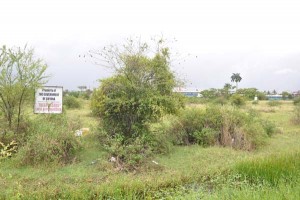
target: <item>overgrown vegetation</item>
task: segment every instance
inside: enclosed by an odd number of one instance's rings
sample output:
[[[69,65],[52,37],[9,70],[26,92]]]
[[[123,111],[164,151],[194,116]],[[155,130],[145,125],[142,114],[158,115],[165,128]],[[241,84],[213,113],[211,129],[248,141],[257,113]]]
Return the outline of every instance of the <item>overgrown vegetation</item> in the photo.
[[[203,91],[205,98],[191,99],[185,102],[192,104],[184,108],[184,99],[171,92],[176,83],[174,75],[170,69],[168,48],[164,47],[162,39],[158,42],[155,54],[148,53],[146,44],[134,46],[134,41],[130,40],[124,51],[112,46],[103,52],[108,62],[115,71],[113,77],[103,80],[100,86],[94,93],[92,100],[93,116],[89,107],[90,100],[84,100],[82,95],[86,87],[80,86],[83,91],[65,96],[64,105],[67,109],[60,115],[29,115],[22,125],[22,111],[31,108],[32,100],[28,95],[20,105],[20,111],[14,107],[11,124],[7,120],[7,113],[1,111],[0,115],[5,121],[0,128],[0,199],[183,199],[297,199],[300,194],[300,154],[299,137],[300,107],[297,101],[281,101],[279,105],[263,101],[255,105],[246,101],[258,95],[255,88],[237,90],[235,95],[230,93],[231,85],[226,83],[223,89]],[[14,75],[16,71],[11,69],[15,58],[5,55],[1,54],[2,83],[9,81],[8,75]],[[2,88],[2,95],[13,101],[12,95],[23,90],[13,90],[12,94]],[[80,130],[87,130],[88,134],[74,135]],[[29,91],[41,83],[28,87]],[[12,59],[11,63],[3,58]],[[83,105],[78,107],[77,100]],[[3,108],[7,105],[2,101]],[[280,134],[273,134],[280,130]]]
[[[249,111],[249,113],[244,112],[236,108],[228,106],[210,106],[205,109],[195,108],[186,109],[181,112],[178,117],[173,116],[167,119],[168,123],[164,122],[155,126],[156,131],[160,132],[161,135],[165,134],[169,135],[165,138],[172,138],[173,144],[180,145],[199,144],[203,146],[217,145],[228,146],[238,149],[252,150],[264,143],[267,137],[272,135],[276,131],[275,126],[272,122],[262,120],[255,111]]]
[[[94,120],[96,125],[97,120],[88,115],[89,111],[86,105],[81,110],[73,109],[66,113],[68,117],[43,115],[36,115],[37,121],[30,123],[31,130],[42,130],[39,135],[43,132],[57,132],[57,135],[68,132],[70,137],[79,141],[82,147],[76,150],[71,159],[66,162],[62,161],[60,156],[49,155],[56,159],[40,161],[45,164],[27,164],[19,161],[24,155],[23,145],[19,146],[20,151],[9,159],[2,160],[0,167],[0,198],[7,199],[15,198],[30,199],[78,199],[82,198],[113,199],[194,199],[198,198],[205,199],[220,199],[224,198],[245,199],[271,199],[282,198],[295,199],[299,194],[299,179],[297,173],[299,157],[298,126],[290,124],[290,120],[294,106],[291,102],[283,102],[281,109],[271,113],[263,111],[270,106],[264,100],[254,107],[260,114],[248,109],[253,105],[246,104],[243,109],[225,106],[194,105],[180,112],[179,116],[170,115],[163,118],[163,122],[159,122],[151,125],[150,133],[154,135],[150,138],[153,144],[164,148],[159,151],[168,152],[168,147],[170,153],[166,155],[155,155],[150,159],[145,160],[142,166],[125,172],[115,170],[122,167],[127,169],[131,163],[126,165],[108,161],[109,155],[98,142],[99,131],[94,131],[89,135],[79,138],[74,138],[74,131]],[[283,126],[284,131],[265,141],[267,145],[261,147],[252,152],[241,151],[217,146],[204,148],[199,145],[175,146],[168,141],[172,139],[167,132],[168,128],[173,126],[183,114],[190,115],[183,118],[194,120],[198,115],[193,113],[199,113],[217,122],[219,118],[220,109],[224,109],[225,116],[234,121],[240,118],[247,118],[251,116],[262,126],[271,128],[275,125],[265,119],[272,120],[279,126]],[[144,143],[138,142],[122,148],[129,148],[128,152],[134,151]],[[35,143],[37,150],[46,141],[51,141],[54,145],[60,142],[46,139]],[[28,141],[36,135],[38,131],[28,135]],[[73,115],[80,115],[82,122],[76,120]],[[129,160],[135,160],[134,154],[127,155]],[[60,126],[68,126],[69,128],[62,132]],[[270,175],[257,176],[264,171]],[[272,180],[277,180],[276,176],[280,179],[274,184],[270,184]],[[44,128],[44,121],[50,123]],[[107,145],[107,148],[111,148],[115,145]],[[65,165],[72,161],[73,165]],[[292,172],[286,176],[286,171]],[[274,174],[274,179],[268,179]],[[233,113],[226,111],[231,109]],[[197,123],[193,124],[197,128]]]
[[[80,149],[80,145],[79,141],[75,138],[74,134],[75,130],[80,128],[78,122],[74,121],[70,123],[64,113],[61,115],[39,115],[33,120],[31,122],[27,139],[25,145],[20,147],[17,159],[21,165],[31,165],[35,166],[38,165],[65,164],[74,162],[76,159],[76,152]]]
[[[244,97],[238,94],[235,94],[230,97],[231,104],[239,107],[245,105],[246,101]]]
[[[240,163],[235,167],[236,173],[240,174],[242,179],[246,179],[250,184],[269,184],[273,186],[276,186],[281,183],[292,183],[296,182],[300,175],[300,152],[293,152],[289,155],[285,154],[274,154],[265,158],[259,158],[253,159],[249,161],[248,160]]]

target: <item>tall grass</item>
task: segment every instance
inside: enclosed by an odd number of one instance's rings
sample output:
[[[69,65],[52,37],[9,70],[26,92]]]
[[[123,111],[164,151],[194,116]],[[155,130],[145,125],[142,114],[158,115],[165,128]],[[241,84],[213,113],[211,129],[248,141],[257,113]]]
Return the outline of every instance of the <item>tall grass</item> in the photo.
[[[247,161],[242,162],[236,166],[236,172],[251,183],[264,183],[266,182],[272,186],[276,186],[280,183],[292,183],[299,179],[300,171],[300,152],[291,152],[291,154],[277,154],[279,155],[274,154],[267,157],[261,158],[257,158]]]
[[[36,117],[31,123],[27,139],[24,145],[20,147],[17,159],[21,165],[39,165],[60,164],[64,164],[73,162],[76,157],[75,153],[80,149],[80,144],[78,140],[74,137],[74,131],[79,128],[78,125],[80,123],[73,122],[69,122],[65,114],[60,115],[41,115]]]

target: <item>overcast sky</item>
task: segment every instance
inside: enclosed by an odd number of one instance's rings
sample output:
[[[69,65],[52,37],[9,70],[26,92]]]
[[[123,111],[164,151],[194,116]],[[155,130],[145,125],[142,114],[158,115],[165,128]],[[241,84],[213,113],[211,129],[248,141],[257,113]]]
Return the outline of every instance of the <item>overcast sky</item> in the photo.
[[[111,75],[106,69],[92,64],[79,57],[91,49],[99,49],[108,44],[121,44],[124,39],[130,36],[140,36],[146,39],[156,35],[162,35],[166,38],[177,39],[174,47],[183,57],[177,61],[172,63],[172,67],[180,76],[186,80],[187,87],[202,89],[223,87],[224,83],[230,82],[231,73],[240,73],[242,77],[239,87],[255,87],[261,90],[293,91],[300,90],[300,1],[294,0],[181,0],[69,0],[0,0],[0,45],[15,46],[23,46],[27,44],[35,49],[37,57],[43,58],[49,66],[48,72],[53,75],[48,85],[59,85],[67,89],[76,89],[80,85],[85,85],[92,88],[97,86],[97,80]]]

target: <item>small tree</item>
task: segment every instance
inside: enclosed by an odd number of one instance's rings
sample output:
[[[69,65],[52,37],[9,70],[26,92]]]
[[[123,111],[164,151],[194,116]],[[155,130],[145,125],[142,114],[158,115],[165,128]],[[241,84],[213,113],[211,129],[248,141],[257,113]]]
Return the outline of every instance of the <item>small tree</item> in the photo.
[[[34,58],[34,53],[33,49],[27,49],[27,47],[21,48],[8,48],[4,45],[0,50],[0,108],[3,113],[9,129],[12,129],[13,125],[13,122],[16,122],[16,131],[18,132],[23,113],[24,107],[25,102],[29,100],[33,93],[34,89],[40,86],[46,82],[45,69],[46,71],[47,66],[42,60]]]
[[[175,77],[169,66],[169,49],[163,46],[163,40],[160,40],[157,44],[158,47],[153,55],[149,57],[149,48],[146,43],[136,42],[129,40],[128,44],[124,46],[124,48],[121,52],[118,47],[113,46],[97,53],[93,51],[92,56],[99,56],[106,61],[115,73],[112,77],[101,81],[101,86],[93,93],[92,100],[92,108],[94,113],[101,117],[107,131],[113,136],[121,134],[125,142],[128,139],[138,137],[147,134],[148,130],[148,124],[156,121],[163,115],[167,113],[174,113],[182,106],[175,93],[171,92],[176,85]]]
[[[173,89],[176,85],[175,77],[170,68],[168,48],[162,46],[164,40],[160,40],[157,44],[157,47],[154,52],[150,52],[147,44],[136,41],[129,40],[128,44],[123,46],[122,50],[115,46],[103,49],[101,52],[91,52],[92,57],[99,56],[104,60],[106,65],[114,70],[114,75],[110,78],[102,80],[99,88],[93,92],[92,99],[92,109],[95,114],[99,116],[108,135],[105,135],[106,145],[111,155],[117,157],[117,162],[125,163],[130,167],[139,165],[143,160],[154,152],[159,152],[160,145],[161,141],[154,136],[150,131],[149,125],[153,122],[157,122],[164,114],[174,113],[183,105],[180,100],[181,96],[173,92]]]
[[[242,79],[239,73],[233,73],[231,77],[231,82],[235,82],[236,84],[236,92],[238,89],[238,81],[239,83]]]
[[[232,85],[228,83],[225,83],[223,87],[223,90],[225,98],[228,98],[230,94],[230,91],[232,87]]]

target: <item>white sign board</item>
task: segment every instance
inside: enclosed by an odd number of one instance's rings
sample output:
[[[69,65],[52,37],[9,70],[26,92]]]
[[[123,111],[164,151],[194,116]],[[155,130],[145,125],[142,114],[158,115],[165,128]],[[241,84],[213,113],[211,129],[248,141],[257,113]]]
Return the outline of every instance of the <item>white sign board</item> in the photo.
[[[52,113],[57,114],[62,113],[62,101],[63,91],[63,87],[55,86],[45,86],[41,88],[40,88],[35,91],[35,100],[34,113]]]

